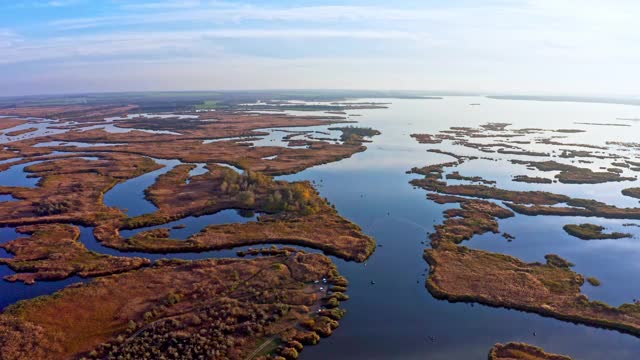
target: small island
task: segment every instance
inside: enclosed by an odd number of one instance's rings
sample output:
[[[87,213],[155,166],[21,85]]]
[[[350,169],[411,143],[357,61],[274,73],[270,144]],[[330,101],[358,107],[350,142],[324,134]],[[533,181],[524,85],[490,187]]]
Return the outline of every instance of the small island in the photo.
[[[599,301],[591,300],[580,291],[585,282],[598,287],[601,282],[593,277],[585,277],[572,269],[573,263],[557,254],[547,254],[542,262],[528,263],[509,255],[470,248],[462,245],[477,235],[501,233],[499,220],[511,217],[516,213],[531,216],[577,216],[619,219],[640,219],[640,208],[621,208],[591,199],[574,198],[567,195],[543,191],[520,191],[479,184],[452,184],[445,180],[464,178],[455,171],[445,176],[446,170],[477,159],[471,156],[453,156],[454,161],[413,168],[408,172],[424,176],[410,180],[411,185],[426,190],[428,200],[441,204],[457,203],[460,207],[448,207],[443,212],[443,222],[434,226],[435,231],[429,235],[430,245],[422,254],[429,265],[426,287],[434,297],[452,302],[474,302],[496,307],[502,307],[531,312],[567,321],[618,330],[640,336],[640,303],[628,303],[615,307]],[[505,137],[545,133],[545,129],[521,129],[509,130],[509,123],[489,123],[478,128],[458,127],[442,132],[448,135],[455,134],[454,145],[470,147],[479,151],[492,152],[493,146],[502,146]],[[633,181],[637,179],[621,176],[619,171],[601,172],[551,160],[541,161],[505,159],[513,164],[526,166],[537,171],[559,171],[556,177],[562,184],[597,184],[615,181]],[[627,237],[632,235],[620,233],[604,233],[604,228],[591,224],[567,225],[564,229],[586,239]],[[522,356],[510,358],[553,358],[543,352],[511,344],[512,351]],[[560,143],[543,137],[536,142],[552,146],[588,146],[599,150],[597,145]],[[467,138],[498,138],[495,143],[471,143]],[[452,154],[442,149],[429,148],[428,152]],[[518,179],[539,183],[534,178],[523,177]],[[474,179],[470,174],[463,179]]]
[[[553,180],[547,178],[539,177],[533,177],[525,175],[515,175],[512,180],[515,182],[520,182],[538,184],[549,184],[553,183]]]
[[[506,344],[496,344],[490,351],[488,359],[491,360],[571,360],[573,359],[567,356],[549,353],[545,352],[543,349],[529,344],[516,342],[511,342]]]
[[[638,199],[640,199],[640,188],[636,188],[631,188],[623,189],[622,192],[623,195],[631,197]]]
[[[575,237],[577,237],[583,240],[597,240],[612,239],[631,238],[633,235],[629,233],[614,232],[608,233],[604,233],[605,227],[593,224],[586,223],[584,224],[566,224],[563,228],[567,233]]]

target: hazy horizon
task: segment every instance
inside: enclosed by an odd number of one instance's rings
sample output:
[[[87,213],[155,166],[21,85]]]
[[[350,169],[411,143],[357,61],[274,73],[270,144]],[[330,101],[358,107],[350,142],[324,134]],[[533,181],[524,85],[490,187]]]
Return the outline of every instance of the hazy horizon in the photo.
[[[453,1],[443,4],[433,1],[409,1],[391,5],[380,1],[331,1],[319,6],[310,1],[197,1],[152,0],[146,1],[114,0],[99,2],[83,0],[33,0],[14,4],[0,4],[0,51],[4,56],[0,60],[1,96],[103,92],[322,89],[402,90],[444,92],[470,92],[482,94],[530,94],[638,97],[638,72],[635,64],[640,63],[639,32],[635,31],[635,14],[640,13],[640,3],[628,1],[487,1],[483,2]]]

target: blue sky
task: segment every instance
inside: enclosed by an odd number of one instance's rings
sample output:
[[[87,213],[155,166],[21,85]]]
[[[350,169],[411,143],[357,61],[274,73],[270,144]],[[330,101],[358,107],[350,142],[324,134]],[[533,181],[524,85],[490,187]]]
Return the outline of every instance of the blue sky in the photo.
[[[548,0],[442,1],[326,1],[104,0],[0,0],[0,95],[139,90],[191,90],[295,88],[402,89],[591,95],[640,95],[640,33],[637,24],[640,7],[639,1]]]

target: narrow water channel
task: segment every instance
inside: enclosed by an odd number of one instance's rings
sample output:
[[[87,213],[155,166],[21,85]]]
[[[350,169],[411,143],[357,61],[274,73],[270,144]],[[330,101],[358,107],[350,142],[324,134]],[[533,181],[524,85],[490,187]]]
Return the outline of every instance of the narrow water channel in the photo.
[[[179,160],[152,159],[157,163],[164,166],[154,171],[146,173],[135,178],[126,181],[115,186],[104,194],[104,201],[105,205],[119,208],[129,216],[133,217],[154,212],[158,208],[146,199],[144,191],[149,187],[154,184],[157,177],[161,175],[165,174],[181,163]]]
[[[413,188],[408,182],[416,176],[405,173],[412,167],[442,162],[446,156],[426,152],[429,147],[417,143],[408,135],[418,132],[434,133],[452,126],[475,126],[497,120],[513,123],[515,127],[575,128],[574,119],[585,121],[614,118],[628,115],[628,107],[619,105],[506,101],[477,98],[454,97],[441,100],[394,100],[389,110],[357,110],[359,126],[369,126],[382,131],[368,146],[368,150],[336,163],[321,165],[280,179],[313,181],[322,195],[335,205],[342,215],[360,225],[367,234],[374,236],[379,246],[367,263],[348,262],[332,257],[342,274],[348,278],[350,300],[343,304],[348,313],[331,337],[322,340],[318,346],[305,347],[301,359],[485,359],[490,347],[498,342],[521,341],[544,347],[548,351],[566,354],[579,359],[636,359],[640,351],[640,339],[626,334],[574,324],[523,312],[462,303],[454,304],[434,299],[423,286],[428,265],[421,256],[428,243],[427,235],[442,219],[443,207],[427,201],[423,190]],[[634,231],[635,239],[586,243],[569,237],[560,230],[563,224],[584,220],[573,218],[533,217],[518,216],[500,222],[502,229],[517,237],[512,243],[495,234],[478,236],[464,245],[514,255],[526,261],[542,261],[545,254],[556,253],[576,263],[575,271],[604,280],[602,289],[584,288],[588,295],[617,305],[640,293],[640,285],[629,284],[629,274],[634,274],[639,268],[640,245],[636,228],[624,230]],[[128,215],[134,216],[154,211],[155,207],[144,199],[144,191],[156,178],[178,164],[177,160],[155,160],[166,167],[116,186],[105,195],[105,204],[129,209]],[[91,250],[114,255],[197,259],[213,257],[233,257],[238,249],[186,254],[157,254],[123,253],[104,247],[95,241],[90,228],[82,228],[82,241]],[[2,306],[20,299],[51,292],[80,279],[73,278],[58,282],[40,282],[33,286],[1,283]],[[172,229],[172,235],[182,239],[212,223],[255,221],[228,210],[213,215],[180,220],[164,226],[186,225],[185,229]],[[630,204],[630,199],[619,199],[619,184],[608,184],[596,187],[554,185],[549,189],[576,197],[595,198],[618,204]],[[522,169],[493,167],[486,163],[482,166],[469,165],[467,175],[478,175],[498,181],[499,186],[526,186],[512,184],[510,177]],[[634,133],[608,128],[575,135],[576,141],[597,143],[610,139],[633,141]],[[1,229],[0,241],[7,241],[18,236],[12,229]],[[592,218],[618,231],[620,222]],[[6,266],[1,266],[0,275],[11,273]],[[637,180],[623,186],[638,186]],[[482,103],[471,108],[470,103]]]
[[[573,128],[572,119],[579,114],[584,117],[584,104],[514,103],[482,99],[484,109],[469,108],[468,103],[477,102],[478,98],[453,98],[442,101],[394,100],[391,108],[383,111],[360,111],[359,126],[370,126],[382,132],[364,152],[339,162],[320,166],[283,178],[289,180],[314,180],[321,194],[335,204],[340,213],[358,224],[381,245],[365,264],[335,260],[341,273],[349,279],[350,300],[343,304],[348,312],[337,331],[318,346],[304,348],[302,359],[357,358],[374,359],[485,359],[490,348],[497,342],[521,341],[540,346],[549,351],[571,355],[579,359],[635,359],[640,351],[640,340],[630,335],[574,324],[523,312],[462,303],[454,304],[432,298],[424,286],[428,264],[421,258],[434,224],[441,223],[444,207],[427,201],[424,190],[414,188],[408,183],[415,175],[404,174],[409,168],[452,160],[439,154],[426,153],[426,147],[409,138],[409,134],[419,132],[434,133],[452,126],[475,126],[499,119],[517,127]],[[640,255],[638,239],[615,242],[588,243],[567,237],[560,226],[580,219],[533,217],[518,216],[501,222],[502,230],[516,235],[517,239],[510,243],[496,233],[476,238],[464,245],[520,256],[527,261],[544,261],[544,254],[557,253],[576,263],[576,271],[606,279],[608,286],[586,289],[587,295],[617,304],[622,301],[629,302],[640,289],[624,280],[639,268],[635,256],[623,256],[623,251]],[[499,184],[511,183],[510,177],[516,170],[484,166],[478,174],[470,170],[468,174],[499,180]],[[574,196],[592,198],[588,186],[561,186],[559,191]],[[616,198],[619,203],[630,203],[611,189],[621,185],[605,184],[608,191],[598,193],[604,198]],[[591,116],[598,117],[604,113],[613,118],[623,106],[603,106]],[[621,136],[608,129],[598,135],[600,143],[607,134],[614,138]]]

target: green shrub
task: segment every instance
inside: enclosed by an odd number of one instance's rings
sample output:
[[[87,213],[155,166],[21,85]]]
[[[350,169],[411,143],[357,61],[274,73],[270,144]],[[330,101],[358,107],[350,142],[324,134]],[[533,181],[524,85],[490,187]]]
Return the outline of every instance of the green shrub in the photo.
[[[36,208],[35,213],[40,216],[45,216],[61,214],[66,212],[70,209],[70,204],[68,200],[54,201],[45,200],[37,204]]]
[[[597,278],[593,277],[588,277],[587,280],[592,286],[596,286],[596,287],[601,285],[601,283]]]

